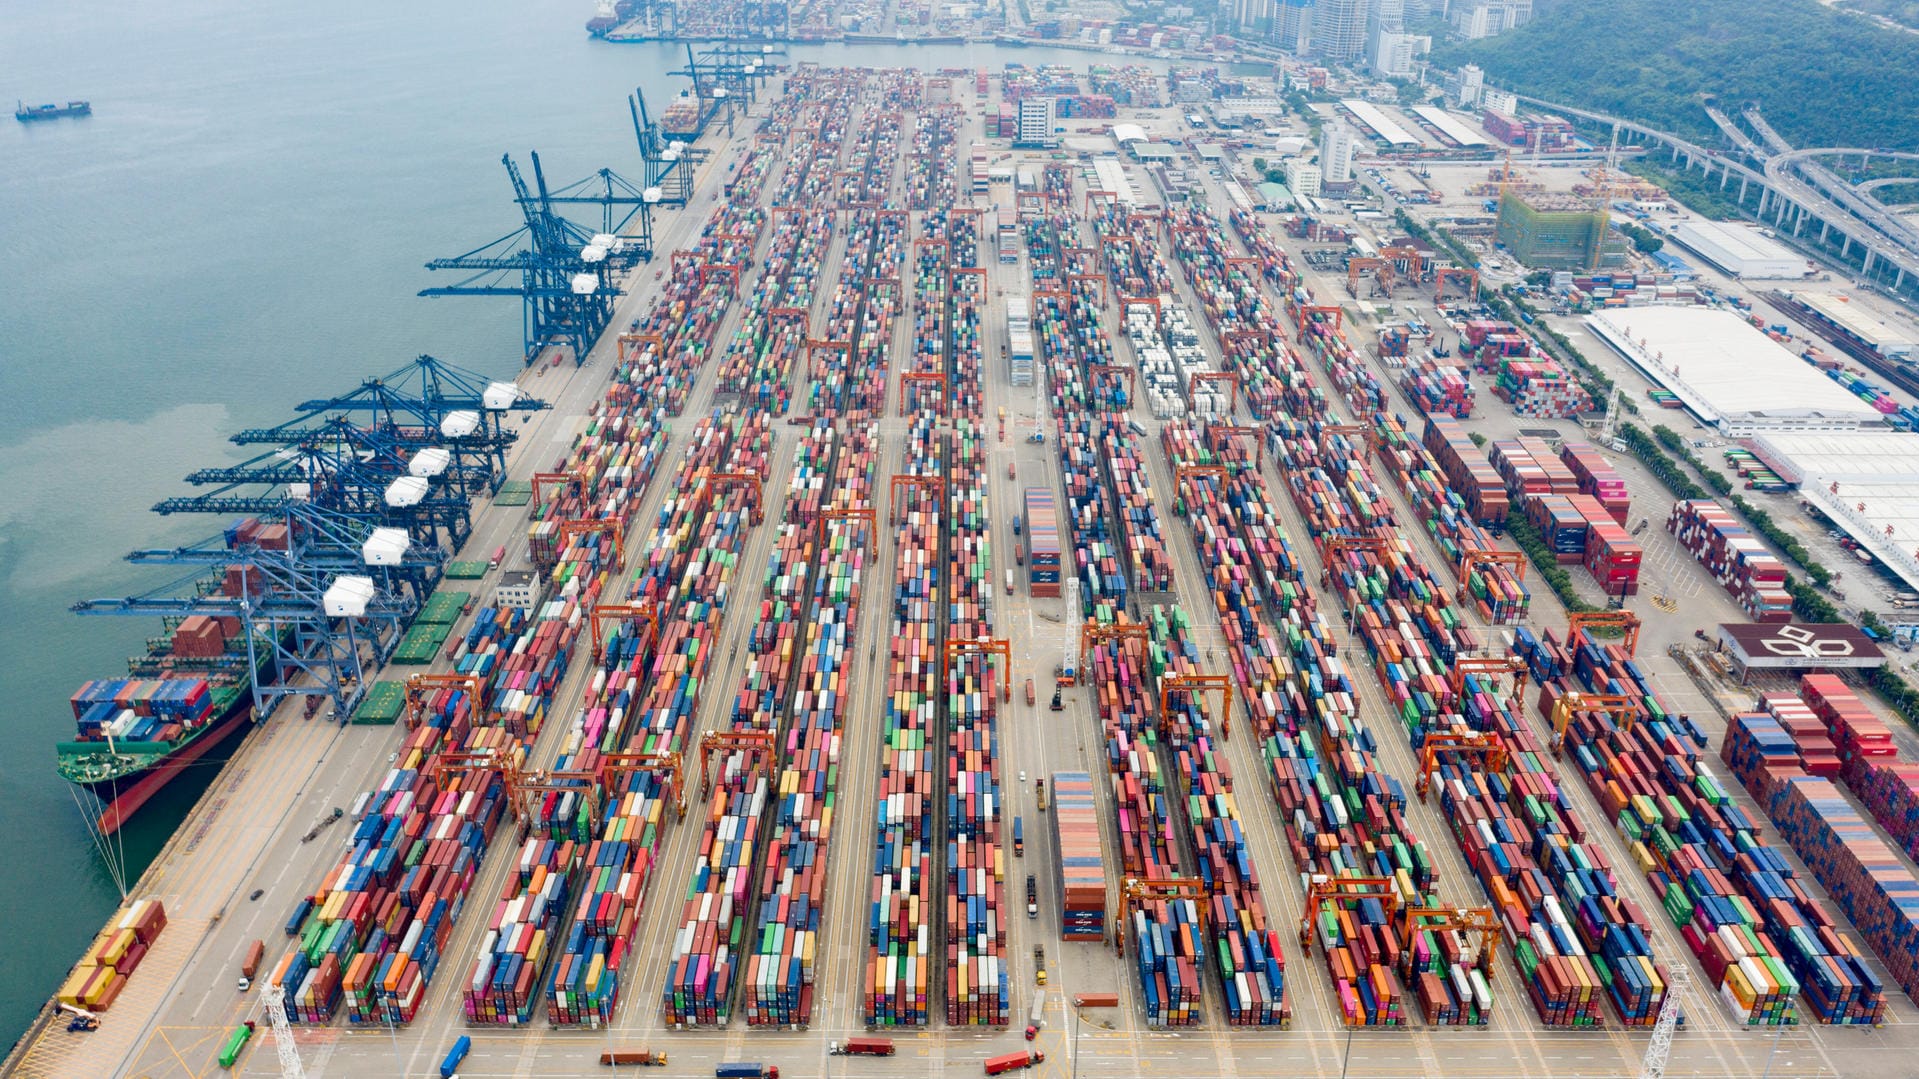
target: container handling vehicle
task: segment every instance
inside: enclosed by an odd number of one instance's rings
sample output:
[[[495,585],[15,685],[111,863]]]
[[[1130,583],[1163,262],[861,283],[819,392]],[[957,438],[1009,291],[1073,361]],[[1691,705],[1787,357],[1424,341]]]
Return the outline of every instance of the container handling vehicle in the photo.
[[[1014,820],[1013,833],[1015,857],[1023,857],[1023,817],[1017,815]]]
[[[756,1063],[736,1062],[716,1065],[714,1072],[716,1079],[779,1079],[780,1072],[777,1066]]]
[[[652,1066],[664,1066],[669,1062],[667,1053],[641,1049],[636,1050],[606,1050],[601,1053],[600,1062],[604,1066],[633,1065]]]
[[[252,980],[256,975],[264,953],[264,942],[257,939],[250,943],[241,963],[241,972],[238,981],[238,990],[243,993],[250,990]]]
[[[439,1066],[440,1079],[454,1079],[460,1064],[471,1051],[471,1038],[462,1034],[453,1044]]]
[[[985,1075],[998,1075],[1009,1071],[1026,1069],[1044,1062],[1045,1056],[1043,1052],[1036,1050],[1023,1050],[1018,1052],[1005,1054],[987,1059],[984,1063]]]
[[[850,1038],[843,1042],[829,1042],[829,1054],[838,1056],[853,1055],[890,1056],[895,1054],[895,1046],[892,1039],[868,1037]]]

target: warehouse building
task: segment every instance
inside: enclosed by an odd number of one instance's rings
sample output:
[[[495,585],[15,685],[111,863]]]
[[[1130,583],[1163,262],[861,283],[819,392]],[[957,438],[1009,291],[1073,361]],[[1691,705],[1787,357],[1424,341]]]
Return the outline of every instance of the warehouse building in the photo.
[[[1789,293],[1785,294],[1811,311],[1821,328],[1833,331],[1859,345],[1889,359],[1911,357],[1914,346],[1912,336],[1877,319],[1861,306],[1844,297],[1810,292]]]
[[[1771,432],[1754,438],[1752,451],[1784,479],[1801,484],[1800,494],[1914,590],[1919,592],[1919,434],[1885,432],[1821,433]]]
[[[1381,109],[1370,102],[1357,99],[1349,99],[1340,101],[1340,106],[1364,129],[1369,132],[1389,148],[1418,148],[1422,145],[1420,139],[1393,120]]]
[[[1608,229],[1605,214],[1587,200],[1562,194],[1526,193],[1508,189],[1499,197],[1496,238],[1523,266],[1560,270],[1585,270],[1613,265],[1623,260],[1623,251]]]
[[[1676,242],[1697,254],[1722,271],[1738,278],[1753,279],[1802,278],[1808,273],[1808,261],[1755,229],[1742,225],[1698,219],[1684,221],[1670,227],[1669,236]]]
[[[1748,437],[1762,432],[1785,431],[1835,432],[1885,428],[1885,417],[1739,317],[1727,311],[1692,307],[1644,307],[1604,311],[1585,319],[1590,329],[1649,378],[1672,392],[1703,423],[1730,437]]]
[[[1431,106],[1419,106],[1412,109],[1413,113],[1428,124],[1441,136],[1455,146],[1465,149],[1483,149],[1490,145],[1488,140],[1442,109]]]

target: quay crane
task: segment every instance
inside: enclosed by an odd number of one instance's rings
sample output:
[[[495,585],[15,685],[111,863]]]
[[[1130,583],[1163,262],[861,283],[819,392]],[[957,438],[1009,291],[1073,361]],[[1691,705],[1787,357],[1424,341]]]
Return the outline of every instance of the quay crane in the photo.
[[[518,432],[506,426],[506,413],[519,412],[524,423],[529,413],[551,408],[546,401],[530,396],[511,381],[496,381],[424,354],[387,375],[363,379],[358,388],[336,396],[306,401],[294,407],[299,416],[277,426],[245,429],[231,438],[235,444],[297,446],[321,431],[314,421],[324,414],[367,415],[362,424],[409,452],[441,446],[449,453],[449,467],[495,493],[506,478],[506,452],[518,438]]]
[[[550,348],[569,349],[577,366],[612,321],[615,300],[621,293],[615,274],[652,258],[651,212],[662,196],[656,189],[632,184],[608,169],[556,191],[548,188],[537,153],[530,155],[535,182],[531,189],[510,154],[502,157],[525,223],[513,232],[463,254],[426,263],[426,269],[465,271],[468,275],[451,285],[422,289],[419,296],[517,296],[522,299],[524,361],[531,366]],[[555,205],[599,205],[602,223],[614,223],[617,209],[627,209],[620,226],[638,221],[639,233],[628,236],[594,231],[563,216]]]

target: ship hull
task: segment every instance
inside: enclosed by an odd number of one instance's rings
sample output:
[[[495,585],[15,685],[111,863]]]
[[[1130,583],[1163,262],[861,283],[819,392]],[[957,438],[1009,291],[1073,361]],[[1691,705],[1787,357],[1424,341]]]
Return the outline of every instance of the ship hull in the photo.
[[[114,834],[144,805],[183,771],[231,737],[246,722],[249,712],[250,698],[243,694],[222,718],[215,720],[210,729],[176,751],[169,754],[148,768],[109,779],[82,784],[105,805],[96,824],[101,836]]]

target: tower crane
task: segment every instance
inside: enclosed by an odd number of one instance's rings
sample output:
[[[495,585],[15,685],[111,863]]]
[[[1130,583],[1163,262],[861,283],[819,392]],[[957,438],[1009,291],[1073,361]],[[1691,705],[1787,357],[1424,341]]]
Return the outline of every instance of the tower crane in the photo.
[[[1674,965],[1668,975],[1667,993],[1642,1062],[1641,1079],[1663,1079],[1670,1055],[1671,1046],[1677,1027],[1683,1020],[1683,997],[1691,984],[1690,968],[1682,962]]]

